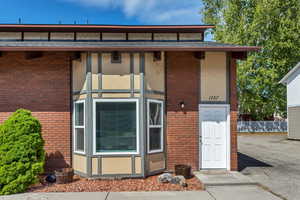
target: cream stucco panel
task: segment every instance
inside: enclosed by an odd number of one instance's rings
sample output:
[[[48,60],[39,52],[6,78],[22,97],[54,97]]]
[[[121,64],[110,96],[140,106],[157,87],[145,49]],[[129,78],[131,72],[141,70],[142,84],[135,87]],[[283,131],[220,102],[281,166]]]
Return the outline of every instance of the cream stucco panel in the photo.
[[[146,89],[149,90],[153,90],[160,91],[164,92],[165,88],[165,79],[164,81],[165,75],[165,70],[164,53],[162,53],[162,57],[161,60],[157,61],[154,61],[153,57],[153,53],[146,53],[145,56],[145,74]]]
[[[140,72],[140,54],[139,53],[135,53],[134,56],[134,72],[135,74],[139,74]]]
[[[152,40],[152,33],[129,33],[128,35],[128,39],[131,40]]]
[[[81,60],[80,61],[76,60],[74,60],[72,65],[73,69],[72,71],[74,72],[72,73],[73,79],[73,91],[80,91],[85,89],[86,87],[86,54],[82,54],[81,56]]]
[[[24,40],[48,40],[48,32],[24,32]]]
[[[96,74],[92,74],[92,89],[95,90],[99,89],[99,76]]]
[[[100,33],[82,33],[78,32],[77,35],[77,40],[100,40]]]
[[[72,32],[51,32],[51,37],[50,35],[51,40],[74,40],[74,33]]]
[[[206,52],[205,59],[201,61],[201,79],[200,83],[201,91],[201,100],[204,101],[226,101],[227,91],[227,64],[226,53],[224,52]]]
[[[130,89],[130,75],[103,75],[102,78],[102,87],[103,89],[112,90],[125,89]]]
[[[126,33],[102,33],[102,40],[126,40]]]
[[[142,164],[141,157],[135,157],[135,173],[137,174],[141,174],[142,172]]]
[[[96,53],[93,53],[91,54],[92,58],[92,72],[93,74],[97,74],[98,72],[98,65],[99,67],[98,60],[98,55],[100,54]]]
[[[177,40],[177,34],[175,33],[154,33],[154,40]]]
[[[145,95],[147,98],[154,99],[164,100],[165,99],[165,95],[161,94],[146,93]]]
[[[102,174],[132,174],[131,157],[108,157],[106,158],[102,158]]]
[[[201,33],[180,33],[179,35],[179,39],[182,40],[201,40],[202,38],[202,37]]]
[[[129,93],[103,93],[102,96],[104,98],[130,98],[131,96],[131,94]]]
[[[140,81],[140,75],[134,75],[134,88],[135,90],[139,90],[140,88],[140,83],[141,79]]]
[[[128,53],[122,53],[121,56],[122,56],[121,61],[123,62],[119,63],[112,63],[111,60],[111,53],[106,53],[102,54],[102,72],[103,74],[112,75],[117,75],[130,74],[130,54]]]
[[[98,173],[98,158],[92,158],[92,173],[93,175],[97,175]]]
[[[165,158],[164,153],[161,153],[157,154],[153,154],[149,155],[149,168],[150,172],[162,169],[166,168],[165,167]]]
[[[87,163],[86,158],[85,156],[75,155],[73,157],[73,167],[75,171],[80,171],[78,172],[86,173],[87,171],[86,165]]]
[[[22,38],[22,33],[20,32],[0,32],[0,40],[21,40]]]

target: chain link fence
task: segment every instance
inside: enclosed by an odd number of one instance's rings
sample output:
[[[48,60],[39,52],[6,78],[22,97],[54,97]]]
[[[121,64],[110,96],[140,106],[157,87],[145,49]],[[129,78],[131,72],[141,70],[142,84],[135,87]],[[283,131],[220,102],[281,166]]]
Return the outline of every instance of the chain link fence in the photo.
[[[287,122],[285,121],[238,121],[238,132],[287,132]]]

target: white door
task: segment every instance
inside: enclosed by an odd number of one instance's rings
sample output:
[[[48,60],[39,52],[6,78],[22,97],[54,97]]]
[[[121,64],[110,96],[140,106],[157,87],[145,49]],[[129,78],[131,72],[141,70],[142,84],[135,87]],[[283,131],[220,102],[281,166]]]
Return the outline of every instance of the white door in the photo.
[[[201,161],[200,165],[202,169],[229,169],[229,135],[230,131],[229,126],[229,105],[199,105],[200,125],[200,135],[201,157],[200,161]]]

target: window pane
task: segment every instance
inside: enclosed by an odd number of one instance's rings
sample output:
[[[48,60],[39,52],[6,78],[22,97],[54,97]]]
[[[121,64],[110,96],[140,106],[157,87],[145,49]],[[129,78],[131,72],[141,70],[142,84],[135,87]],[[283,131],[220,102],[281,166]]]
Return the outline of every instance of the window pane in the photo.
[[[78,126],[83,126],[84,124],[84,103],[76,103],[75,106],[75,125]]]
[[[150,128],[150,134],[149,132],[150,136],[149,134],[150,140],[150,151],[154,150],[158,150],[161,149],[161,128]]]
[[[150,102],[150,120],[149,118],[150,122],[150,125],[162,125],[161,114],[161,104],[159,103]]]
[[[76,150],[77,151],[84,151],[84,129],[82,128],[76,128],[75,131],[76,131],[75,135],[76,139],[75,138],[76,144],[75,146]]]
[[[136,102],[97,102],[96,105],[96,152],[136,152],[137,149],[136,144]]]

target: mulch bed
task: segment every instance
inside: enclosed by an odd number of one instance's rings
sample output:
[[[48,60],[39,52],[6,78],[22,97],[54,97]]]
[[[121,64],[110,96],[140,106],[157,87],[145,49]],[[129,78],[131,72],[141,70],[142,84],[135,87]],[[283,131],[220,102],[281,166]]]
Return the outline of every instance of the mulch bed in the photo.
[[[145,179],[135,179],[105,180],[89,180],[85,178],[82,178],[78,176],[74,176],[74,182],[66,184],[59,184],[41,183],[31,186],[28,192],[115,192],[146,191],[183,191],[202,190],[202,183],[195,177],[186,180],[188,187],[183,187],[179,185],[175,184],[165,183],[160,183],[156,180],[158,176],[152,176]]]

